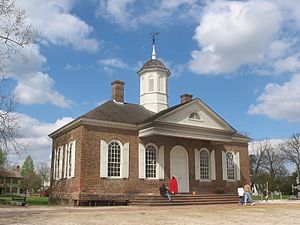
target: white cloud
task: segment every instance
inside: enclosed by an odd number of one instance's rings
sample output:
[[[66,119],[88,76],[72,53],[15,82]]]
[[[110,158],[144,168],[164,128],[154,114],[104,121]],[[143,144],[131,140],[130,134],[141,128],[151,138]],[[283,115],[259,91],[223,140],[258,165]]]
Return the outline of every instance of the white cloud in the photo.
[[[267,1],[254,1],[216,1],[207,6],[200,24],[196,29],[194,37],[201,49],[192,51],[192,59],[190,63],[190,68],[193,72],[201,74],[208,74],[231,73],[244,64],[261,63],[265,50],[269,48],[276,33],[279,31],[281,18],[281,14],[277,6]]]
[[[74,118],[66,117],[59,119],[53,123],[45,123],[38,120],[27,115],[23,114],[18,115],[20,122],[20,128],[21,126],[20,133],[22,134],[22,138],[19,138],[17,141],[24,144],[28,147],[28,151],[24,152],[19,155],[10,156],[10,160],[14,163],[21,165],[29,153],[33,159],[35,163],[40,162],[49,162],[52,146],[52,142],[48,135],[59,128],[73,120]]]
[[[296,56],[288,56],[287,58],[283,58],[278,60],[274,63],[274,68],[277,73],[282,73],[286,71],[294,73],[295,72],[300,71],[300,59]]]
[[[109,75],[112,75],[114,73],[114,69],[128,69],[129,67],[122,59],[118,58],[110,58],[106,59],[103,59],[98,61],[98,64],[102,66],[103,70]]]
[[[99,0],[99,10],[98,15],[106,19],[119,25],[125,29],[129,29],[136,28],[143,25],[165,26],[168,23],[172,24],[176,20],[187,20],[193,18],[198,18],[199,16],[200,7],[197,4],[198,0],[155,0],[147,2],[147,4],[141,1],[133,0]]]
[[[111,67],[124,69],[129,67],[128,66],[122,59],[118,58],[110,58],[106,59],[103,59],[98,61],[99,64],[101,65]]]
[[[23,48],[23,56],[17,55],[14,59],[9,66],[8,69],[11,77],[17,81],[17,84],[14,91],[16,97],[21,104],[35,104],[50,103],[57,106],[64,107],[68,107],[71,105],[71,101],[67,99],[62,95],[54,89],[54,80],[47,74],[39,71],[43,71],[43,66],[46,62],[46,58],[40,54],[38,46],[34,45],[29,48]]]
[[[287,140],[285,139],[265,139],[263,140],[257,140],[249,142],[248,146],[248,150],[249,154],[253,154],[258,152],[257,151],[260,145],[261,146],[265,146],[267,141],[268,146],[275,148],[280,144],[281,144]]]
[[[265,115],[273,119],[282,120],[287,120],[290,122],[300,122],[300,78],[300,74],[298,74],[293,76],[291,80],[287,82],[282,85],[271,83],[266,86],[263,93],[257,98],[257,103],[249,107],[248,113],[252,115]]]
[[[85,22],[75,15],[70,12],[75,1],[67,0],[50,0],[52,1],[44,0],[16,0],[16,4],[21,8],[25,9],[26,13],[29,22],[33,27],[41,32],[45,42],[50,43],[54,45],[70,45],[74,48],[78,50],[82,50],[90,52],[96,52],[99,48],[99,44],[97,40],[89,37],[93,31],[93,27],[90,26]]]

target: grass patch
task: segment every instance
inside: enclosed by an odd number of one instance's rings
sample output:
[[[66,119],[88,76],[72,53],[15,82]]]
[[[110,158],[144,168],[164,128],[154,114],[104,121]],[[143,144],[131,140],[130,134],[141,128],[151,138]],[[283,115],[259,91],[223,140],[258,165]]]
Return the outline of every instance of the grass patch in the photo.
[[[280,199],[285,200],[290,199],[290,195],[281,195],[283,196],[278,195],[274,195],[273,198],[273,199],[270,197],[269,200],[280,200]],[[265,200],[260,196],[252,196],[253,200]]]
[[[41,205],[49,206],[50,204],[48,202],[48,197],[31,196],[28,196],[26,199],[26,204],[29,205],[34,205],[43,206]],[[0,201],[1,201],[6,204],[9,204],[12,200],[12,196],[2,196],[4,197],[0,197]]]

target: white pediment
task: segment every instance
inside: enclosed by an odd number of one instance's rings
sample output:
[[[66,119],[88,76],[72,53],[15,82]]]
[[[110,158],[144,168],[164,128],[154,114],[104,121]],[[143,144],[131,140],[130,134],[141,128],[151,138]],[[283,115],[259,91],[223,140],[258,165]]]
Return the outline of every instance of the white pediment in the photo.
[[[178,124],[185,125],[202,128],[206,128],[222,130],[231,131],[236,131],[229,124],[199,99],[196,99],[184,105],[156,119],[156,121],[168,123]],[[193,118],[190,118],[191,113],[196,113],[201,117],[197,119]]]

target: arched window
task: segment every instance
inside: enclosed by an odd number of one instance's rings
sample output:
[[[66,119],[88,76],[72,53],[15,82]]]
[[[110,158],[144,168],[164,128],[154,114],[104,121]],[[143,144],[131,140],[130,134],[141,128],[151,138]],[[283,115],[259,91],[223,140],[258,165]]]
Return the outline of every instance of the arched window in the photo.
[[[226,158],[227,174],[227,179],[232,180],[236,179],[235,178],[235,170],[234,157],[232,153],[231,152],[227,152],[226,154]]]
[[[157,174],[156,173],[156,168],[157,156],[155,147],[152,145],[148,145],[150,146],[146,147],[145,154],[145,172],[146,178],[156,178]]]
[[[121,148],[118,142],[114,141],[113,141],[109,143],[108,148],[108,166],[107,170],[108,174],[107,173],[108,177],[120,177],[120,173],[121,157]]]
[[[210,175],[209,168],[210,167],[209,160],[210,162],[209,153],[205,150],[201,150],[200,153],[200,179],[202,179],[206,180],[210,179]]]
[[[196,120],[200,120],[200,117],[198,113],[196,113],[194,112],[190,114],[189,118],[192,119]]]

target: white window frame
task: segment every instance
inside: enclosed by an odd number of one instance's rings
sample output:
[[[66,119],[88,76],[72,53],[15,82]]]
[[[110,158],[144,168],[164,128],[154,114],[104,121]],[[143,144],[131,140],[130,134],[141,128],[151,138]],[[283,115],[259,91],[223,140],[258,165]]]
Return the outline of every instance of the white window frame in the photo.
[[[54,180],[58,180],[62,179],[63,175],[62,173],[63,165],[63,150],[64,150],[63,146],[58,146],[57,149],[54,150],[54,174],[53,178]]]
[[[189,118],[188,119],[192,121],[203,122],[204,121],[202,117],[201,113],[196,112],[192,112],[189,114]]]
[[[108,156],[107,160],[107,178],[113,179],[115,178],[119,179],[117,178],[122,178],[123,176],[123,144],[118,140],[115,139],[110,141],[107,144],[107,158]],[[109,161],[109,153],[110,149],[109,148],[110,144],[114,143],[112,142],[116,142],[119,145],[120,149],[120,164],[119,169],[120,175],[118,176],[110,176],[108,175],[109,173],[109,165],[108,167]]]
[[[209,150],[205,148],[201,148],[199,154],[199,169],[200,177],[200,181],[211,181],[211,156]],[[201,153],[204,152],[206,153],[208,158],[207,159],[208,169],[207,167],[208,171],[208,178],[201,178]]]
[[[237,174],[236,170],[235,159],[235,153],[231,151],[227,151],[225,155],[226,159],[225,157],[226,161],[226,176],[228,181],[236,181],[236,176],[237,178],[236,174]],[[229,178],[228,175],[228,155],[231,154],[232,156],[233,172],[233,178]]]
[[[67,164],[66,168],[67,168],[66,174],[66,178],[74,178],[75,176],[75,168],[76,146],[76,141],[74,140],[69,142],[67,152]]]
[[[145,162],[144,160],[145,164],[145,179],[158,179],[159,176],[158,165],[159,167],[158,162],[158,154],[159,156],[158,148],[155,144],[151,143],[148,143],[145,147]],[[149,147],[153,147],[155,151],[155,177],[147,177],[147,163],[146,165],[147,161],[147,148]]]

